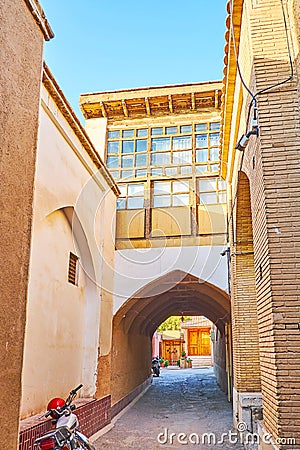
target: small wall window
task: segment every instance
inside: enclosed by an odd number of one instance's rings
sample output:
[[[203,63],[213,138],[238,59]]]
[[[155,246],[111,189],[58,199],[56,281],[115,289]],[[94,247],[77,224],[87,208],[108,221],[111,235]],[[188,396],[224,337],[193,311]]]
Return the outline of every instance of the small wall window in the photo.
[[[68,282],[72,284],[77,286],[78,284],[78,256],[77,256],[71,252],[70,251],[69,260],[68,278]]]

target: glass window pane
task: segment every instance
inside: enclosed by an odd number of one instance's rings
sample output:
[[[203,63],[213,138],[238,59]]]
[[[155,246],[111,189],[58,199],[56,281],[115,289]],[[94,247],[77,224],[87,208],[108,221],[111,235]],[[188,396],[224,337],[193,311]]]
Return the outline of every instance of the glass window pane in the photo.
[[[144,207],[144,198],[142,197],[134,197],[132,198],[128,198],[127,203],[127,208],[130,209],[140,209]]]
[[[201,123],[203,124],[196,124],[195,127],[195,131],[197,132],[202,131],[206,131],[207,129],[207,124],[205,123]]]
[[[122,168],[129,168],[133,167],[134,163],[134,157],[132,156],[122,156],[121,160],[121,164]]]
[[[142,183],[136,183],[132,184],[129,184],[128,187],[128,196],[140,196],[144,197],[144,184]]]
[[[180,132],[183,133],[191,133],[192,131],[192,125],[185,125],[180,127]]]
[[[151,140],[151,150],[153,151],[157,151],[170,150],[170,138],[157,138]]]
[[[218,146],[219,144],[219,135],[220,137],[219,133],[212,133],[214,134],[210,134],[210,146]]]
[[[163,133],[163,128],[161,127],[155,127],[157,128],[152,128],[151,130],[151,134],[154,135],[162,135]]]
[[[147,150],[147,140],[137,140],[136,143],[136,152],[146,152]]]
[[[172,202],[173,206],[185,206],[189,205],[189,194],[182,194],[178,195],[174,195],[172,199]]]
[[[172,189],[173,193],[188,192],[189,192],[189,184],[188,182],[178,181],[174,181],[173,184]]]
[[[134,142],[133,140],[131,141],[122,141],[122,153],[133,153],[134,151]]]
[[[123,130],[122,133],[122,137],[125,138],[130,138],[134,137],[134,130]]]
[[[200,192],[207,191],[215,191],[216,189],[216,179],[214,178],[206,178],[208,179],[203,179],[199,180],[199,188]]]
[[[118,171],[112,171],[110,172],[111,176],[115,179],[118,179],[119,175],[118,176]]]
[[[157,153],[151,155],[151,164],[154,165],[163,165],[170,164],[171,162],[171,157],[170,153]]]
[[[225,180],[223,180],[219,179],[218,182],[218,189],[221,190],[226,190],[227,188],[227,184]]]
[[[213,122],[212,124],[211,122],[209,126],[210,130],[219,130],[220,128],[220,122]]]
[[[118,198],[117,200],[116,207],[118,210],[123,209],[127,208],[126,207],[126,199],[124,198],[125,199],[121,198]]]
[[[204,135],[196,135],[196,147],[199,148],[203,148],[208,146],[208,135],[206,134],[202,134]]]
[[[167,207],[171,206],[171,196],[169,195],[164,195],[160,196],[155,196],[154,199],[154,207]]]
[[[200,194],[200,203],[203,204],[213,204],[217,203],[217,196],[216,192],[212,193],[204,193]]]
[[[121,193],[120,196],[125,197],[126,197],[127,193],[127,185],[118,185],[119,189]]]
[[[200,166],[196,166],[196,174],[200,174],[208,172],[208,166],[206,165],[198,165]]]
[[[110,168],[118,168],[118,164],[119,158],[117,157],[107,157],[107,167]]]
[[[154,182],[154,194],[167,193],[171,193],[171,182],[167,181],[168,182]]]
[[[192,161],[192,151],[190,150],[191,151],[174,152],[173,155],[173,164],[184,164],[191,163]]]
[[[155,169],[151,169],[151,175],[154,176],[162,176],[163,174],[163,172],[162,168],[159,168]]]
[[[213,172],[217,172],[219,171],[219,167],[218,164],[213,164],[215,165],[210,165],[210,171]]]
[[[119,130],[117,131],[109,131],[108,134],[108,138],[111,139],[116,139],[120,137],[120,132]]]
[[[219,195],[219,203],[226,203],[226,192],[220,192]]]
[[[166,175],[169,176],[176,175],[177,173],[177,169],[178,171],[177,167],[168,167],[170,168],[166,168],[165,171]]]
[[[121,178],[123,179],[128,178],[132,178],[133,176],[133,171],[131,170],[127,171],[122,171],[121,174]]]
[[[107,150],[108,154],[114,153],[118,153],[119,147],[119,141],[109,141],[107,146]]]
[[[136,170],[136,177],[146,177],[147,173],[147,170]]]
[[[217,147],[215,148],[211,148],[210,151],[210,160],[213,161],[218,161],[219,159],[219,148]]]
[[[138,167],[142,167],[147,165],[147,155],[146,153],[144,154],[136,154],[136,158],[135,165]]]
[[[184,166],[180,168],[180,172],[182,175],[191,174],[192,172],[192,167],[190,166]]]
[[[187,136],[183,137],[175,137],[172,139],[173,145],[172,143],[173,150],[189,149],[192,148],[192,140],[191,136]]]
[[[208,159],[208,150],[206,149],[202,150],[197,150],[196,153],[196,162],[206,162]]]
[[[138,129],[137,132],[137,136],[140,137],[147,137],[148,135],[148,129],[146,128],[144,129]]]
[[[166,127],[165,132],[165,134],[169,135],[176,134],[177,132],[177,128],[176,126],[174,127]]]

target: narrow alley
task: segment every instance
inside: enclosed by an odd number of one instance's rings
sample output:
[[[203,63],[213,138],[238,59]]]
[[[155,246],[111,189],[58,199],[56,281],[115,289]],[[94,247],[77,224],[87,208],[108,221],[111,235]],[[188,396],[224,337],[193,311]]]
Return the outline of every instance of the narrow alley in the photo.
[[[95,441],[96,450],[105,449],[113,450],[131,448],[136,450],[143,449],[149,450],[158,449],[178,449],[183,448],[190,449],[194,448],[209,449],[232,449],[239,450],[243,448],[242,444],[234,443],[236,439],[232,426],[232,409],[227,397],[218,387],[212,369],[188,369],[184,370],[170,369],[163,369],[159,378],[154,377],[152,385],[144,395],[116,421],[113,428]],[[222,433],[226,433],[223,438],[221,443]]]

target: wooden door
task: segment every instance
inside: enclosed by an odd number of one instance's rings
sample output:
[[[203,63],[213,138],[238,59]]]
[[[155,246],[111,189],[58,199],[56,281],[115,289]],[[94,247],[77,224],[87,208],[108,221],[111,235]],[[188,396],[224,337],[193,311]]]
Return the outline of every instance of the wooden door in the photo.
[[[177,364],[177,360],[180,359],[180,354],[181,356],[180,349],[180,341],[164,341],[164,345],[163,358],[168,360],[170,365],[175,365]]]
[[[205,329],[201,328],[202,329],[188,329],[188,352],[189,356],[207,356],[211,355],[210,334],[210,328]]]

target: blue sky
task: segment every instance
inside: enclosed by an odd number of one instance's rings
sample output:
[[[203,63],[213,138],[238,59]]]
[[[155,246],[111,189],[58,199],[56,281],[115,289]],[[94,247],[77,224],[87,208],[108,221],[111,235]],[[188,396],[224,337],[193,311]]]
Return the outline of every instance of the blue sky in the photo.
[[[54,39],[45,43],[45,59],[69,101],[81,120],[81,114],[78,107],[79,95],[83,93],[148,86],[184,83],[222,79],[226,9],[226,0],[154,0],[147,2],[132,0],[87,0],[83,1],[65,0],[40,0],[55,35]]]

